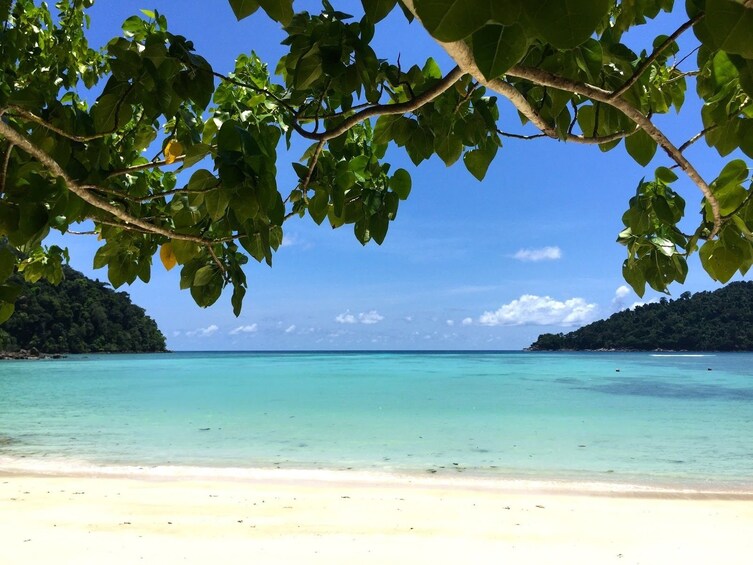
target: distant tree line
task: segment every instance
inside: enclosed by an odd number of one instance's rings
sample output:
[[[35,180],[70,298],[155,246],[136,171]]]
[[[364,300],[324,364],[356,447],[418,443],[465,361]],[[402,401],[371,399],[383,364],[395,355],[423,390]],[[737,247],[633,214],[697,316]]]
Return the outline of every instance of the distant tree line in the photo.
[[[746,351],[753,350],[753,282],[735,282],[713,292],[684,293],[676,300],[661,299],[658,303],[651,303],[616,313],[607,319],[598,321],[566,334],[543,334],[531,345],[530,350],[597,350],[601,349],[634,350]]]
[[[145,314],[144,309],[132,304],[127,293],[114,291],[104,283],[89,279],[79,272],[63,266],[64,279],[56,286],[42,280],[32,284],[15,274],[13,281],[23,287],[13,315],[0,326],[0,351],[14,351],[33,348],[48,353],[133,352],[165,352],[165,338],[153,320]]]

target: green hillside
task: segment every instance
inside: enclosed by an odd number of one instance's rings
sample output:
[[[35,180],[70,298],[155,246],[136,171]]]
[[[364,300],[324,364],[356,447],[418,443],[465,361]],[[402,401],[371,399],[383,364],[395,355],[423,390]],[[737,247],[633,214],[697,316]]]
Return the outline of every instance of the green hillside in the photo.
[[[595,322],[567,334],[543,334],[531,345],[530,350],[596,350],[601,349],[634,350],[745,351],[753,351],[753,282],[735,282],[713,292],[683,293],[676,301],[662,298],[660,302],[645,305],[616,313],[607,319]]]
[[[104,283],[89,279],[81,273],[64,266],[65,276],[61,283],[55,286],[43,281],[31,284],[16,276],[14,281],[24,286],[21,296],[17,301],[14,314],[0,326],[0,351],[28,350],[33,348],[46,353],[137,352],[165,352],[165,338],[153,320],[145,314],[145,310],[133,304],[126,292],[115,292]]]

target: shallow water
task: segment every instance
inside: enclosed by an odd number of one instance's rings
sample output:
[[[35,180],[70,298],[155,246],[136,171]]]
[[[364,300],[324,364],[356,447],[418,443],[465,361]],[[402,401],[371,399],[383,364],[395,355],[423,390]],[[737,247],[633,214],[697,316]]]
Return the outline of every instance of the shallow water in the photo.
[[[7,361],[0,364],[0,462],[46,463],[55,467],[90,465],[337,469],[555,480],[620,482],[753,489],[753,354],[676,355],[639,353],[473,353],[181,353],[158,355],[75,356],[61,360]]]

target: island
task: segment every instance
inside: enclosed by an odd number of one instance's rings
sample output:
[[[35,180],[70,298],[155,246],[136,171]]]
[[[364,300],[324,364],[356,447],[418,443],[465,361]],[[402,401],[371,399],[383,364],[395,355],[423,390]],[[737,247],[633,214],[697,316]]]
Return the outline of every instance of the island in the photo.
[[[753,351],[753,282],[733,282],[720,289],[696,293],[684,292],[675,300],[664,298],[654,303],[649,303],[615,313],[607,319],[594,322],[569,333],[543,334],[527,349],[534,351],[583,350],[650,351],[655,350],[688,351]]]
[[[22,277],[15,275],[13,280],[24,288],[16,304],[14,313],[0,328],[0,356],[13,358],[37,357],[47,354],[72,354],[102,352],[112,353],[127,352],[166,352],[165,337],[153,319],[147,316],[144,309],[132,303],[127,293],[113,291],[108,284],[88,278],[78,271],[66,266],[64,270],[64,279],[57,285],[42,281],[31,284],[24,281]]]

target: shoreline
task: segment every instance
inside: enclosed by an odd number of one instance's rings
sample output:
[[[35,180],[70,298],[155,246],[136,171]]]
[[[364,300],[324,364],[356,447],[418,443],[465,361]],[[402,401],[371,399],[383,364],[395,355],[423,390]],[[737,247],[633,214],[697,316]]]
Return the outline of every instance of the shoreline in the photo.
[[[752,550],[753,506],[750,498],[621,495],[611,496],[526,489],[481,488],[432,477],[419,481],[375,481],[299,476],[273,471],[248,479],[160,476],[61,476],[0,473],[0,561],[11,563],[208,563],[354,563],[473,563],[477,562],[548,563],[747,563]]]
[[[273,482],[316,485],[348,484],[356,486],[387,487],[392,486],[424,489],[449,488],[476,491],[515,493],[539,493],[553,495],[702,500],[753,500],[753,483],[705,482],[697,481],[680,483],[661,479],[629,482],[623,479],[607,480],[601,477],[590,478],[536,477],[517,475],[474,473],[455,474],[448,472],[428,474],[403,470],[249,467],[177,465],[102,465],[80,462],[66,464],[59,460],[52,462],[41,460],[13,459],[0,457],[0,477],[112,479],[155,481],[210,481],[234,483],[254,483]]]

